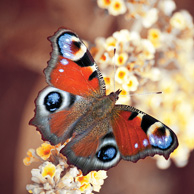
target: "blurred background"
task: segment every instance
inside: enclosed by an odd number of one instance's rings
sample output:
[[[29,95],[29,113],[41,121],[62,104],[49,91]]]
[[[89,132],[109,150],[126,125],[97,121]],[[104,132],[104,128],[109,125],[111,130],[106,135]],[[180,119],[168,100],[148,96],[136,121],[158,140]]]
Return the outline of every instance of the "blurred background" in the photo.
[[[23,194],[27,193],[25,188],[26,184],[30,183],[31,174],[30,172],[34,165],[27,167],[23,165],[23,159],[26,155],[28,149],[37,147],[41,144],[40,136],[36,131],[34,127],[28,125],[29,120],[33,117],[35,108],[34,101],[38,93],[46,85],[43,69],[47,66],[47,62],[50,57],[51,47],[47,37],[52,35],[61,26],[71,29],[77,33],[81,38],[93,42],[96,37],[101,36],[105,37],[109,36],[115,31],[124,28],[128,28],[128,23],[124,20],[122,16],[115,17],[107,14],[101,9],[97,5],[96,1],[92,0],[79,1],[65,0],[44,0],[40,1],[36,0],[1,0],[0,3],[0,98],[0,111],[1,133],[0,137],[1,157],[0,161],[1,171],[0,183],[1,187],[1,193],[10,193]],[[100,193],[123,194],[133,193],[138,194],[144,193],[155,194],[169,194],[194,193],[194,180],[193,176],[194,172],[194,154],[192,151],[188,163],[184,168],[177,168],[173,163],[167,170],[159,170],[154,159],[149,158],[142,160],[135,164],[126,161],[122,161],[115,167],[108,171],[108,177],[105,181]],[[184,9],[188,10],[194,16],[194,5],[192,0],[176,0],[177,10]]]

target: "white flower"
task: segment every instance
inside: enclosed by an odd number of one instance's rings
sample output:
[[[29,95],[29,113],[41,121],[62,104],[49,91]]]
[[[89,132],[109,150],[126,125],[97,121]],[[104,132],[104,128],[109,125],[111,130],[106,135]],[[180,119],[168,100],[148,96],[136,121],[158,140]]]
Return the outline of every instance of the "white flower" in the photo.
[[[115,77],[115,81],[116,81],[121,84],[125,82],[128,75],[128,71],[126,67],[119,67],[116,72]]]
[[[142,23],[145,28],[149,28],[150,27],[155,23],[156,23],[156,22],[158,19],[158,10],[155,8],[153,8],[149,10],[143,18],[142,21]]]
[[[123,53],[119,54],[116,53],[115,56],[115,61],[116,65],[119,65],[120,66],[125,64],[128,58],[128,54],[127,53]]]
[[[157,160],[157,163],[156,161],[157,166],[161,169],[167,169],[171,164],[171,163],[170,159],[166,160],[164,157],[160,156],[155,156]]]
[[[139,84],[137,79],[136,76],[132,75],[130,76],[126,79],[125,83],[123,83],[122,87],[127,91],[136,91]]]
[[[189,154],[190,151],[188,147],[182,143],[183,144],[179,144],[179,146],[176,152],[175,161],[174,161],[178,167],[182,167],[186,166],[188,162]],[[178,154],[177,152],[178,150]]]
[[[166,14],[164,15],[170,16],[175,9],[176,9],[176,5],[174,1],[172,0],[161,0],[163,1],[159,1],[159,8],[161,8],[161,10]]]
[[[170,24],[175,28],[180,30],[184,30],[186,27],[193,28],[193,20],[190,14],[186,11],[180,11],[182,12],[178,12],[174,13],[174,14],[170,20]]]
[[[177,12],[177,14],[176,12],[170,20],[170,23],[173,27],[181,30],[185,28],[186,25],[185,20],[183,16],[180,12]]]
[[[122,14],[124,14],[126,11],[127,10],[125,4],[123,0],[112,0],[110,6],[108,8],[109,13],[112,15],[116,16]]]
[[[114,38],[119,42],[126,42],[127,40],[127,42],[131,40],[131,36],[129,31],[126,29],[122,29],[122,30],[114,32],[113,35]]]

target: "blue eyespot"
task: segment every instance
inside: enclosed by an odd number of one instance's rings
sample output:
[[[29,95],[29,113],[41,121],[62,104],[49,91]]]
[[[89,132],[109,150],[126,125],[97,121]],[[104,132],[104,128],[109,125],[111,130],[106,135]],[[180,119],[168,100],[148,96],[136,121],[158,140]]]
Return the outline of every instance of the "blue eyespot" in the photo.
[[[103,147],[98,151],[96,155],[99,160],[104,162],[108,162],[112,160],[116,157],[117,153],[117,150],[114,146],[108,145],[104,147]]]
[[[44,103],[46,110],[47,110],[52,113],[53,112],[54,112],[58,109],[59,109],[62,103],[62,97],[60,93],[56,92],[51,92],[45,97],[44,102]]]
[[[161,149],[167,149],[169,146],[170,148],[170,146],[172,142],[172,137],[170,136],[164,136],[158,137],[157,135],[153,135],[153,134],[149,136],[150,144],[153,146],[157,147]]]
[[[76,40],[73,40],[74,36],[75,37],[77,36],[73,33],[69,32],[66,32],[62,34],[58,37],[57,41],[60,54],[64,57],[69,59],[73,59],[75,54],[80,50],[81,46],[81,42]]]

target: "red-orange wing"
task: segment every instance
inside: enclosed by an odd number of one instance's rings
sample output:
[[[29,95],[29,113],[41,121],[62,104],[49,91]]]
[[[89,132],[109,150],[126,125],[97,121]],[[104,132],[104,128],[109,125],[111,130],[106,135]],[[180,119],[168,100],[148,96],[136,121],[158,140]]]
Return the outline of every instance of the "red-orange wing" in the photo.
[[[178,145],[178,141],[176,136],[172,130],[162,123],[154,118],[132,107],[124,105],[116,105],[113,111],[112,119],[111,121],[114,135],[120,152],[123,159],[128,160],[135,162],[138,160],[147,156],[152,156],[156,154],[162,155],[166,158],[168,158],[170,154]]]
[[[45,70],[47,81],[50,85],[60,89],[71,93],[75,95],[78,95],[86,97],[89,96],[96,96],[96,97],[105,95],[105,86],[103,78],[98,68],[91,55],[84,44],[79,38],[76,34],[68,30],[61,29],[56,32],[54,36],[50,38],[52,44],[53,50],[51,54],[51,59],[48,66]]]

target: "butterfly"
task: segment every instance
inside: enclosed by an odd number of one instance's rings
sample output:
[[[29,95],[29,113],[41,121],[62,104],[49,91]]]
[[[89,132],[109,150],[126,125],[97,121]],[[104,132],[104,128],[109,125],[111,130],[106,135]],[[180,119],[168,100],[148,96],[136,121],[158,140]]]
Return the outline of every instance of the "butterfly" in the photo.
[[[106,88],[104,80],[93,58],[87,48],[79,37],[72,31],[60,28],[53,36],[49,38],[52,44],[52,49],[51,58],[44,72],[48,86],[40,92],[36,100],[35,116],[30,123],[38,128],[43,140],[48,141],[53,145],[66,142],[70,137],[71,139],[60,152],[67,158],[69,164],[73,164],[83,171],[83,175],[95,170],[106,170],[116,165],[122,159],[135,162],[148,156],[153,156],[156,154],[163,155],[167,160],[171,152],[172,152],[178,147],[178,141],[174,132],[164,124],[151,116],[131,106],[115,104],[119,97],[121,89],[106,95]]]

